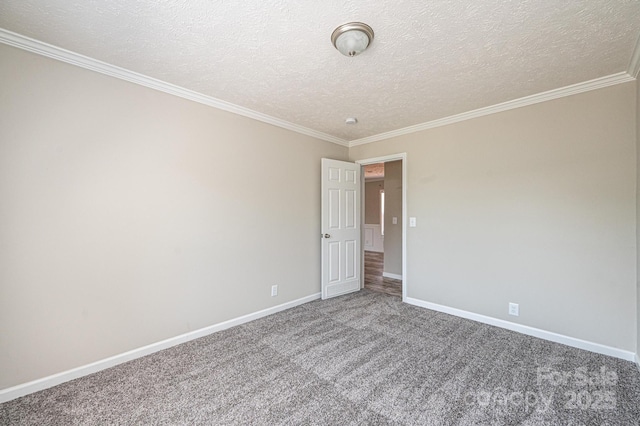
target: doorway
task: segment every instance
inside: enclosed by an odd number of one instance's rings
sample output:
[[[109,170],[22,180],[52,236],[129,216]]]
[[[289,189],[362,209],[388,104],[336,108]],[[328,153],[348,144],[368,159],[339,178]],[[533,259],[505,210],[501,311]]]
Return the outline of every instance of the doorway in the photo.
[[[406,297],[407,280],[406,273],[406,241],[407,215],[406,153],[398,154],[355,161],[362,166],[362,226],[361,262],[362,268],[362,287],[396,296],[401,296],[404,301]]]

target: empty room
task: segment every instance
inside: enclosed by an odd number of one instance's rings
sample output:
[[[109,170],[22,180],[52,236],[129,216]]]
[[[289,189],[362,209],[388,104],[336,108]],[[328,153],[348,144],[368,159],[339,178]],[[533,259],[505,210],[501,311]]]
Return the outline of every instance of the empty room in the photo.
[[[354,1],[298,2],[285,0],[247,1],[3,0],[0,4],[0,425],[85,424],[139,424],[640,425],[640,203],[640,2],[623,0],[428,2]]]

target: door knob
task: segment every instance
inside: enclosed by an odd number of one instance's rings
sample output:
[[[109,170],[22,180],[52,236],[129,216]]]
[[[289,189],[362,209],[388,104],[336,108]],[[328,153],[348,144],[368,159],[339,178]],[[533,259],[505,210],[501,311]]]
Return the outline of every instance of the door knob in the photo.
[[[324,234],[322,235],[324,239],[325,237],[326,239],[331,238],[331,235],[329,234]]]

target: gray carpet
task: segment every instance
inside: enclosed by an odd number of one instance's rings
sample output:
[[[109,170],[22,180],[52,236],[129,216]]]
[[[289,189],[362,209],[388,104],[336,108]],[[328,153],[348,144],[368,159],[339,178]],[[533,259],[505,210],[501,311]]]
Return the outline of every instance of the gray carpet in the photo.
[[[329,300],[313,302],[133,361],[0,405],[1,424],[219,424],[307,424],[542,425],[639,425],[640,413],[640,373],[633,363],[580,350],[436,312],[403,304],[397,297],[365,291]]]

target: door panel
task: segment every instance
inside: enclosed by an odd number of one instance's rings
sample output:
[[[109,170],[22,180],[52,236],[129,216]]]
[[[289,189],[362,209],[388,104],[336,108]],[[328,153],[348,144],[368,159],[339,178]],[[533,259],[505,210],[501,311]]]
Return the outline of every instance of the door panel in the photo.
[[[347,258],[346,265],[345,278],[352,279],[356,278],[356,273],[355,269],[356,262],[355,258],[357,254],[356,248],[357,246],[356,242],[352,240],[353,241],[346,241],[346,260]]]
[[[322,284],[322,295],[323,299],[359,290],[361,288],[360,273],[360,166],[357,164],[334,160],[322,159]]]
[[[340,281],[340,244],[337,242],[328,242],[329,250],[329,263],[328,267],[329,273],[328,282],[332,284],[336,283]]]
[[[346,209],[345,214],[345,228],[352,229],[356,227],[357,216],[356,207],[356,199],[357,195],[355,190],[345,190],[346,205],[345,208]]]
[[[331,230],[340,229],[340,190],[336,189],[329,189],[329,204],[328,208],[329,220],[328,228]]]

